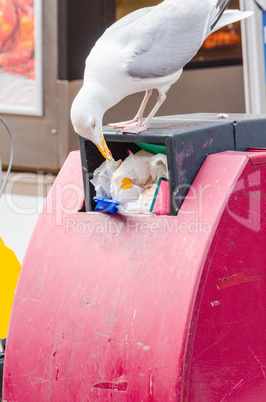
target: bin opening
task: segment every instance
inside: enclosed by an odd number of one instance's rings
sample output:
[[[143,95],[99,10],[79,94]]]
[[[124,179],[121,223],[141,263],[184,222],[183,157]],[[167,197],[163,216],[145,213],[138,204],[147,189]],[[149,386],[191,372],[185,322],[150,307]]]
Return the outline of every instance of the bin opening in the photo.
[[[166,205],[170,206],[170,201],[166,200],[166,202],[160,201],[155,202],[156,198],[161,198],[170,197],[169,189],[167,193],[169,175],[167,165],[167,159],[165,154],[157,153],[155,154],[142,149],[133,154],[129,148],[127,157],[123,160],[113,161],[105,160],[101,165],[97,167],[93,173],[93,178],[89,181],[94,187],[97,197],[92,197],[97,203],[94,210],[100,210],[107,213],[114,213],[112,212],[145,214],[154,213],[153,208],[156,204],[157,213],[163,214],[162,207],[165,209]],[[167,180],[166,186],[160,185],[162,178]],[[114,203],[117,203],[116,208],[113,208]],[[168,209],[167,213],[171,212]]]
[[[170,205],[170,192],[168,191],[169,200],[155,203],[154,197],[160,177],[169,179],[167,164],[166,147],[162,144],[151,144],[145,143],[145,147],[149,145],[153,147],[159,145],[165,154],[152,153],[145,150],[134,142],[129,142],[107,141],[115,161],[106,161],[101,155],[93,143],[83,138],[80,138],[80,143],[85,199],[85,207],[83,212],[88,211],[101,210],[108,212],[103,206],[105,201],[101,201],[95,202],[94,197],[96,196],[108,200],[117,201],[121,203],[118,208],[118,212],[123,213],[154,213],[151,209],[151,205],[156,205],[156,213],[160,213],[160,205]],[[163,198],[167,197],[165,190],[161,190],[156,192],[156,198]]]

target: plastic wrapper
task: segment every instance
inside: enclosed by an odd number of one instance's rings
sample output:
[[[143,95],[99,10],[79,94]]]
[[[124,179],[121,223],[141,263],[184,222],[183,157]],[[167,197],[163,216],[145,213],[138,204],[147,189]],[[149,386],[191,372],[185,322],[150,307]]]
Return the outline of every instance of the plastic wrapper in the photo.
[[[155,154],[150,160],[149,164],[150,172],[152,179],[153,183],[159,182],[158,181],[161,176],[162,177],[166,179],[168,179],[168,177],[167,160],[166,155],[160,154]]]

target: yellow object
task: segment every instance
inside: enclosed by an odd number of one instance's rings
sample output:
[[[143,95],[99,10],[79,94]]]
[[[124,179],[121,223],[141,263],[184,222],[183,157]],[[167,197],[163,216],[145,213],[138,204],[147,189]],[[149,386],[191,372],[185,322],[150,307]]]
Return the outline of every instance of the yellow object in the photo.
[[[20,270],[20,264],[13,251],[7,248],[4,243],[0,237],[0,338],[5,338],[7,335],[11,309],[15,290]]]
[[[104,138],[103,137],[103,136],[100,132],[101,144],[102,145],[96,145],[101,153],[104,157],[106,159],[110,161],[112,161],[114,160],[112,156],[111,152],[108,147]]]
[[[130,179],[126,178],[125,177],[122,181],[122,184],[120,188],[123,190],[128,190],[132,188],[132,181]]]

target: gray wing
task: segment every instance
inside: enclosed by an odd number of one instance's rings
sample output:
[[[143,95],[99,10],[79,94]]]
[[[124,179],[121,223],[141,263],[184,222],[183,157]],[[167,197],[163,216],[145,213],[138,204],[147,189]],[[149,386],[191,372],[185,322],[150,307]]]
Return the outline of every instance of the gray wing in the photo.
[[[223,0],[211,0],[203,2],[198,0],[192,1],[180,0],[176,3],[166,1],[157,6],[152,8],[132,23],[130,29],[123,32],[123,42],[127,44],[123,56],[127,73],[131,76],[137,78],[149,78],[162,77],[176,72],[182,68],[194,57],[204,40],[211,31],[211,26],[216,23],[222,14],[220,6],[222,5]]]

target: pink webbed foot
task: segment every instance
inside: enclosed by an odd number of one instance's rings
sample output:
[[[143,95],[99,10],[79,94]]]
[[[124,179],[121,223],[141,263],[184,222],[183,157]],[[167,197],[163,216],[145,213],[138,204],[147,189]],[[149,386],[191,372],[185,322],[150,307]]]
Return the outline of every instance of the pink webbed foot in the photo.
[[[115,129],[118,128],[122,128],[122,129],[133,126],[137,126],[142,124],[142,120],[141,119],[136,117],[137,118],[131,119],[133,120],[123,122],[113,123],[108,124],[108,126]]]
[[[134,125],[125,127],[119,132],[123,133],[127,133],[138,134],[145,131],[149,128],[150,124],[148,124],[144,121],[140,126]]]

